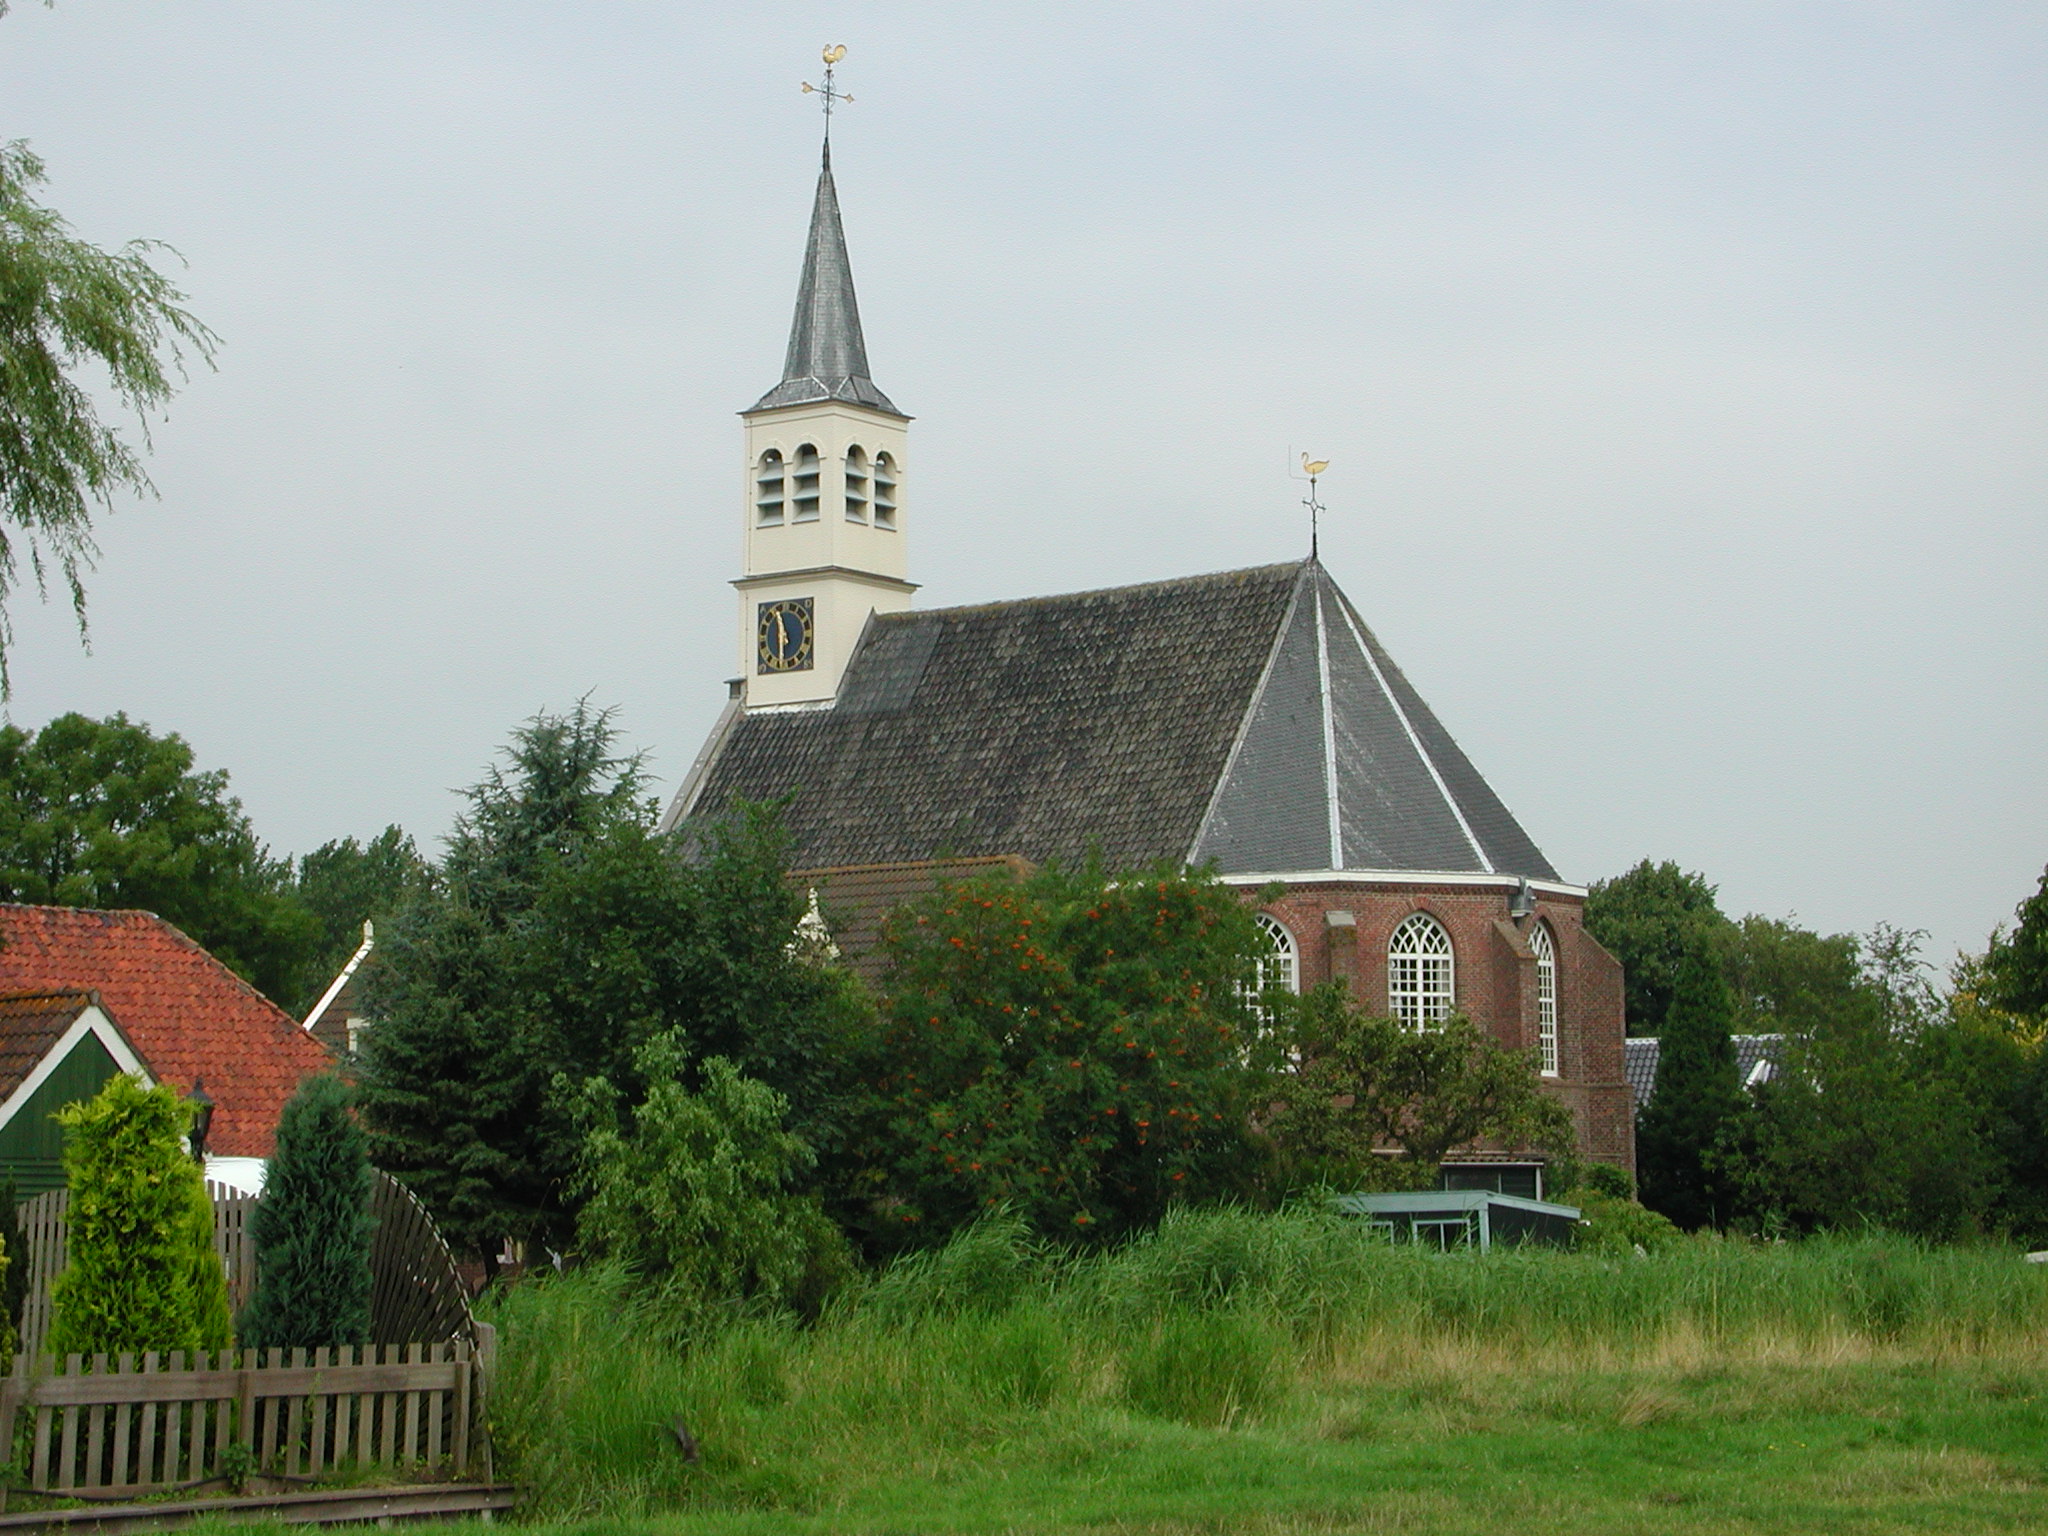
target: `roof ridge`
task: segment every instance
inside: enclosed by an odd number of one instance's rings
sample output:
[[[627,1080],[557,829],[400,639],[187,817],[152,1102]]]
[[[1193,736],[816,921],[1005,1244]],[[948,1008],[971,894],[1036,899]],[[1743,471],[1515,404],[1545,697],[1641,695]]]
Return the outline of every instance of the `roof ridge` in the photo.
[[[874,615],[879,624],[902,623],[930,617],[1016,610],[1114,595],[1138,595],[1169,589],[1223,583],[1230,580],[1288,572],[1297,575],[1306,561],[1291,561],[1152,581],[972,604],[964,604]]]

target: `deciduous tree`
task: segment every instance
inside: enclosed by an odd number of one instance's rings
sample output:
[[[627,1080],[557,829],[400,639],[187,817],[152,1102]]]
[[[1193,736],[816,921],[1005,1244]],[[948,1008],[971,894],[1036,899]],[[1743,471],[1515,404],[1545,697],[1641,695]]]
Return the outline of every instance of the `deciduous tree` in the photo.
[[[302,966],[299,985],[286,1006],[298,1016],[306,1013],[360,946],[364,921],[389,919],[431,876],[411,837],[394,824],[365,844],[352,837],[331,841],[297,860],[291,889],[319,924]]]
[[[184,296],[151,262],[161,244],[137,240],[112,253],[78,238],[59,214],[35,201],[34,190],[45,178],[44,164],[21,141],[0,145],[0,698],[8,694],[11,629],[5,605],[24,555],[40,591],[53,573],[63,581],[83,633],[86,601],[81,577],[98,555],[91,528],[94,503],[111,509],[116,492],[154,493],[136,445],[100,418],[89,386],[101,382],[141,421],[171,398],[187,355],[210,361],[218,338],[183,307]]]
[[[273,858],[257,838],[223,770],[195,770],[192,748],[176,733],[162,736],[120,714],[98,721],[75,713],[60,716],[37,732],[0,724],[0,900],[73,906],[146,909],[172,922],[269,996],[290,1000],[317,932],[316,920],[293,895],[287,862]]]
[[[1986,957],[1981,984],[1985,1002],[2004,1011],[2040,1019],[2048,1016],[2048,870],[2044,870],[2037,890],[2016,907],[2016,926],[2010,934],[1994,933]]]
[[[1715,901],[1715,889],[1700,873],[1683,871],[1675,862],[1652,863],[1647,858],[1621,876],[1595,883],[1589,890],[1584,917],[1586,929],[1623,964],[1625,976],[1625,1014],[1629,1034],[1654,1034],[1670,1011],[1678,971],[1688,956],[1720,939],[1728,924]]]
[[[864,1205],[869,1235],[877,1242],[935,1242],[993,1210],[1007,1207],[1045,1234],[1070,1240],[1099,1241],[1149,1225],[1174,1201],[1212,1199],[1241,1189],[1255,1160],[1247,1121],[1264,1078],[1254,974],[1265,943],[1243,901],[1208,877],[1168,867],[1119,877],[1092,866],[1042,870],[1021,883],[994,877],[949,887],[893,916],[885,928],[887,1024],[871,1071],[870,1174]]]
[[[853,1273],[847,1242],[801,1182],[816,1160],[809,1146],[786,1128],[787,1100],[722,1057],[709,1058],[694,1072],[687,1051],[673,1033],[654,1036],[636,1054],[637,1073],[647,1086],[640,1106],[628,1114],[616,1087],[603,1077],[581,1084],[580,1113],[586,1128],[577,1177],[584,1200],[577,1231],[586,1253],[626,1264],[673,1322],[686,1329],[737,1303],[815,1304],[832,1283]]]
[[[1462,1015],[1421,1030],[1354,1008],[1340,986],[1330,985],[1302,996],[1299,1014],[1299,1060],[1280,1079],[1281,1108],[1270,1116],[1270,1129],[1294,1169],[1292,1178],[1369,1187],[1415,1187],[1430,1184],[1446,1154],[1476,1142],[1542,1150],[1561,1164],[1573,1161],[1575,1141],[1572,1119],[1563,1105],[1542,1092],[1534,1065],[1525,1053],[1508,1050]]]

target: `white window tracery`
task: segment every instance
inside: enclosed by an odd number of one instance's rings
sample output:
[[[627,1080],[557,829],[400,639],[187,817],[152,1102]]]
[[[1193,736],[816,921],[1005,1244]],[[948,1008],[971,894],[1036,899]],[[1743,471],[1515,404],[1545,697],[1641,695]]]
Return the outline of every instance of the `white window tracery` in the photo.
[[[1546,924],[1538,920],[1528,931],[1528,943],[1536,963],[1538,1044],[1539,1071],[1546,1076],[1557,1076],[1560,1072],[1557,994],[1557,971],[1554,941]]]
[[[1391,1016],[1413,1029],[1437,1025],[1452,1014],[1455,1004],[1454,952],[1447,930],[1432,916],[1417,911],[1397,926],[1388,945],[1388,1005]]]
[[[1276,919],[1265,913],[1259,913],[1254,920],[1267,941],[1268,949],[1258,958],[1256,976],[1259,992],[1264,993],[1268,988],[1279,987],[1290,993],[1299,991],[1298,949],[1289,930]]]

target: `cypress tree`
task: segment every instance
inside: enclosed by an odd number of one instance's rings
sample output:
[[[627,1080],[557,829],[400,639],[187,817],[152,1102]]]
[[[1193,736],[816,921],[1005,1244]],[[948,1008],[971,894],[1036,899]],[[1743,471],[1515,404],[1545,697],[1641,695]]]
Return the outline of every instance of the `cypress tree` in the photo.
[[[96,1098],[66,1107],[56,1116],[65,1131],[64,1159],[68,1178],[67,1265],[53,1285],[53,1316],[46,1348],[54,1355],[228,1348],[231,1342],[224,1270],[214,1251],[212,1209],[198,1165],[183,1145],[192,1110],[168,1084],[145,1090],[134,1077],[114,1076]]]
[[[257,1291],[240,1319],[239,1334],[244,1347],[322,1347],[364,1343],[369,1333],[371,1288],[370,1253],[372,1175],[364,1133],[353,1118],[348,1088],[330,1073],[304,1082],[282,1112],[262,1197],[250,1220],[256,1251]]]
[[[1733,1001],[1720,965],[1704,945],[1695,945],[1676,969],[1670,1006],[1661,1034],[1655,1086],[1637,1122],[1637,1161],[1641,1202],[1686,1229],[1723,1225],[1730,1214],[1731,1190],[1718,1153],[1734,1134],[1745,1105],[1729,1030]]]
[[[17,1191],[12,1175],[0,1175],[0,1249],[8,1261],[4,1276],[0,1278],[0,1317],[18,1333],[28,1280],[28,1249],[19,1224]]]

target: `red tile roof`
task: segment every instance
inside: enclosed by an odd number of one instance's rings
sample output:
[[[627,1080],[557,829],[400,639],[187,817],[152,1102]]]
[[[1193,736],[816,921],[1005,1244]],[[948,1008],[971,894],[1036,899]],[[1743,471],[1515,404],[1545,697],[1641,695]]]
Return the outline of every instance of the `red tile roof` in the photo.
[[[98,1002],[90,991],[33,992],[0,996],[0,1101],[13,1094],[34,1071],[50,1049],[59,1041],[84,1009]]]
[[[280,1111],[302,1079],[332,1064],[327,1052],[290,1017],[176,928],[151,913],[0,904],[0,992],[95,990],[158,1080],[188,1091],[200,1076],[216,1106],[208,1141],[208,1152],[231,1156],[269,1156]]]

